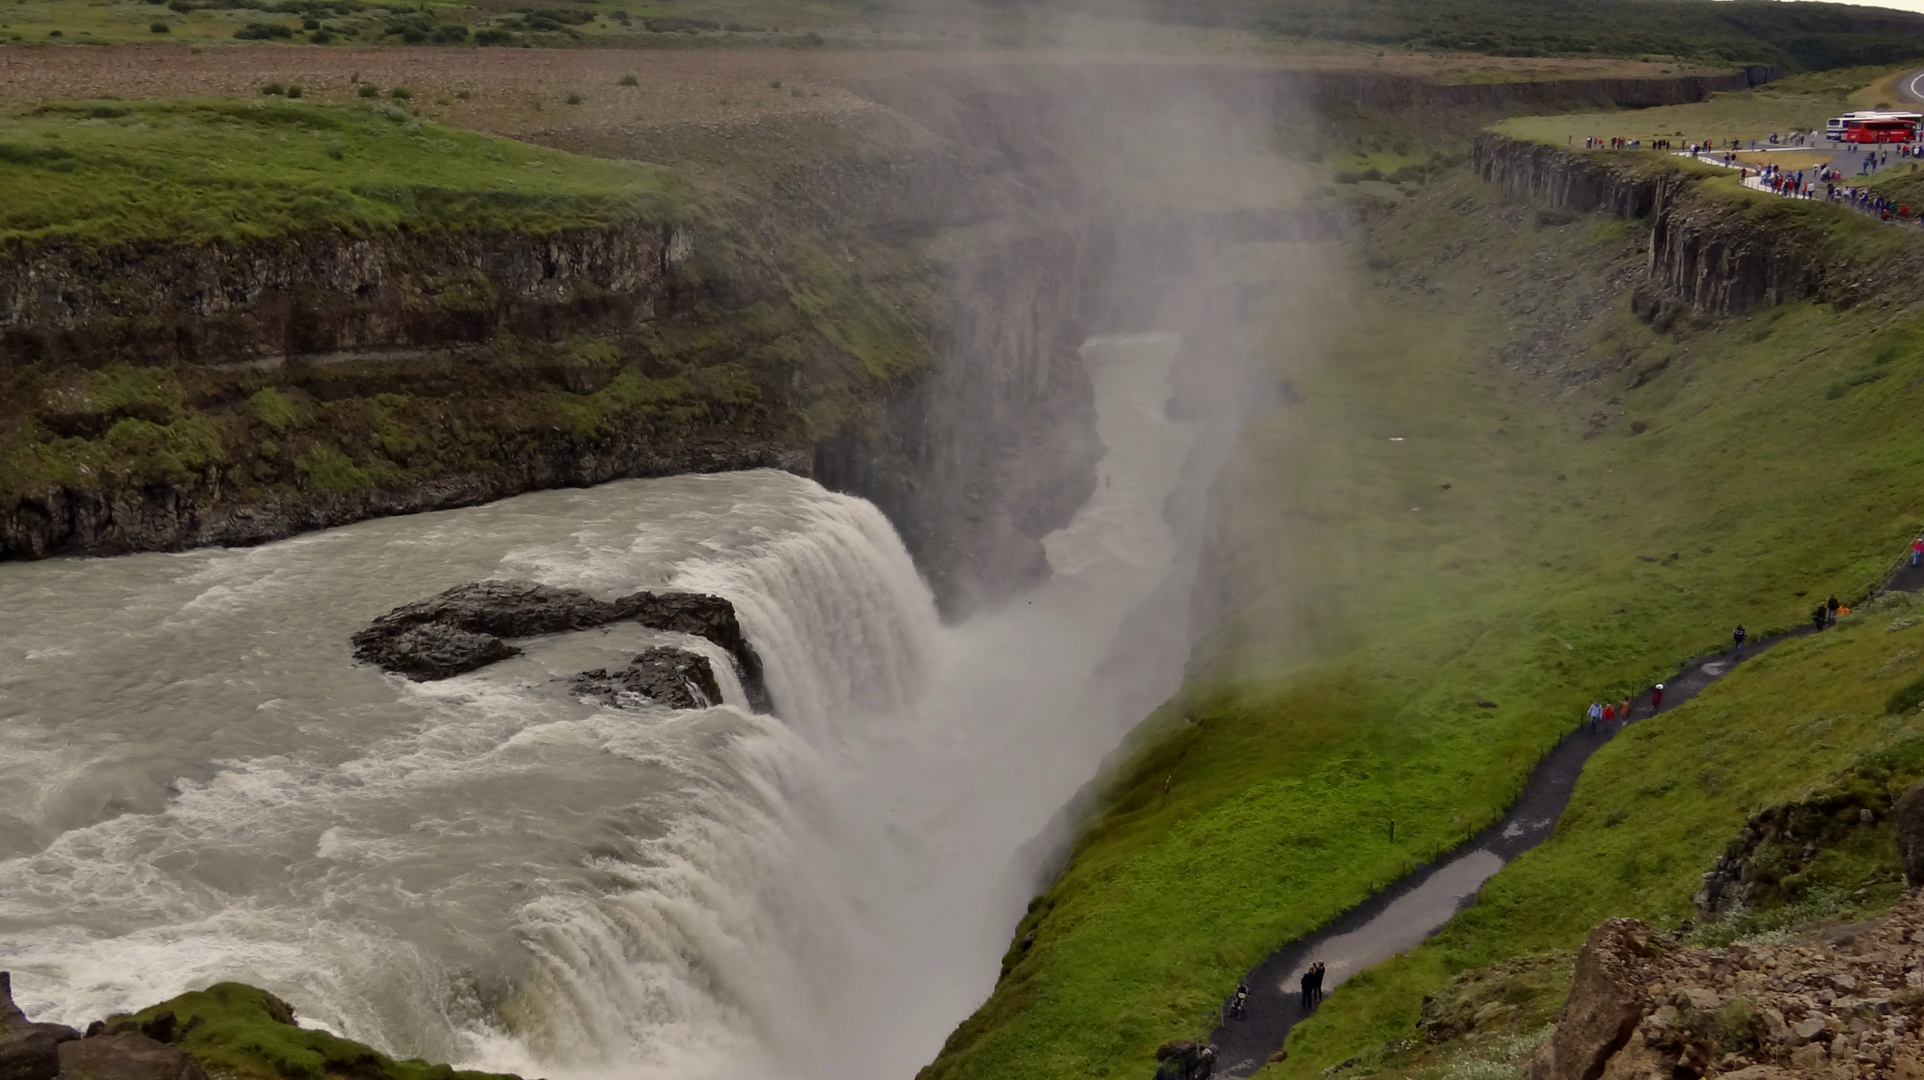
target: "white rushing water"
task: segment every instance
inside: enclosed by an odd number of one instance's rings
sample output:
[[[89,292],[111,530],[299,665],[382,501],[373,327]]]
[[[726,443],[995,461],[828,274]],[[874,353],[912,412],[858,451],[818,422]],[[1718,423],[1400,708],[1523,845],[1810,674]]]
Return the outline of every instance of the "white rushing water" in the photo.
[[[257,983],[291,1000],[305,1020],[410,1056],[554,1077],[906,1078],[933,1056],[950,1029],[986,995],[1030,882],[1011,857],[1043,829],[1137,715],[1097,677],[1126,619],[1177,569],[1178,548],[1161,514],[1193,436],[1164,415],[1173,338],[1105,339],[1088,349],[1106,456],[1093,499],[1046,547],[1058,575],[1026,597],[947,629],[889,523],[870,505],[776,471],[685,477],[531,494],[484,507],[370,522],[251,549],[0,566],[0,960],[30,1016],[77,1024],[227,978]],[[726,676],[726,657],[705,641],[622,626],[524,641],[525,655],[446,682],[414,685],[350,661],[346,639],[376,615],[463,581],[523,577],[609,596],[648,587],[726,595],[764,661],[777,715],[748,713],[739,683],[725,676],[723,705],[692,711],[606,709],[571,697],[568,677],[664,642],[702,650]],[[1183,658],[1166,646],[1130,662],[1172,688]]]

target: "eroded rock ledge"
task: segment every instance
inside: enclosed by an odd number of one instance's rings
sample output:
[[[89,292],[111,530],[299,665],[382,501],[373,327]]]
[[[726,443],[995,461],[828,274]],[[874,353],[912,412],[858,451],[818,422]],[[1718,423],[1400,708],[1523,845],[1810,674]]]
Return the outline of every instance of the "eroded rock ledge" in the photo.
[[[1918,1077],[1924,1067],[1924,898],[1914,894],[1885,916],[1857,925],[1826,930],[1785,945],[1734,945],[1720,951],[1688,947],[1636,920],[1613,919],[1593,929],[1577,960],[1575,982],[1552,1039],[1540,1049],[1523,1074],[1525,1080],[1625,1080],[1632,1078],[1725,1076],[1747,1080],[1790,1080],[1794,1077]]]
[[[355,658],[419,681],[441,680],[519,654],[520,650],[503,639],[589,629],[628,620],[653,629],[699,635],[726,650],[735,663],[752,708],[763,713],[771,709],[760,660],[741,629],[732,604],[724,598],[702,594],[638,592],[606,602],[583,592],[522,581],[485,581],[456,586],[431,598],[395,608],[352,637]],[[706,686],[716,685],[710,670]],[[636,657],[638,665],[651,654]]]

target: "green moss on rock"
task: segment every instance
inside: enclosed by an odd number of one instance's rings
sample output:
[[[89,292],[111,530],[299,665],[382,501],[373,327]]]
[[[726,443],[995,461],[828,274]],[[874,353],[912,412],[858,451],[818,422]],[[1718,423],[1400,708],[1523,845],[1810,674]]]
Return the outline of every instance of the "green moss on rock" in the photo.
[[[318,1030],[298,1027],[291,1005],[264,990],[236,982],[222,982],[204,990],[184,994],[136,1013],[131,1022],[152,1036],[167,1035],[212,1075],[270,1080],[320,1080],[347,1076],[358,1080],[517,1080],[509,1075],[457,1069],[419,1059],[396,1060],[364,1044]]]

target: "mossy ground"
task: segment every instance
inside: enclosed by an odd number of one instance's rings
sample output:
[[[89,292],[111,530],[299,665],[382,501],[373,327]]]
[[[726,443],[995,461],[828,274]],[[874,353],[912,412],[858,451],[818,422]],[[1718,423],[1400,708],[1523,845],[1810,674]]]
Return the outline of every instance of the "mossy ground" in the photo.
[[[1361,279],[1322,362],[1276,361],[1302,400],[1249,427],[1220,485],[1222,567],[1235,610],[1196,656],[1191,684],[1145,724],[1107,784],[1070,865],[1016,932],[1036,934],[984,1008],[960,1029],[926,1077],[1121,1075],[1144,1070],[1159,1041],[1207,1032],[1218,1004],[1255,961],[1495,818],[1540,753],[1598,698],[1627,696],[1746,624],[1753,634],[1801,623],[1815,598],[1862,595],[1916,533],[1924,504],[1924,434],[1913,421],[1924,370],[1924,319],[1899,299],[1842,310],[1808,302],[1656,332],[1629,313],[1626,283],[1643,262],[1647,226],[1597,217],[1538,217],[1457,171],[1397,197],[1345,253]],[[1637,727],[1596,759],[1558,838],[1493,879],[1482,902],[1433,945],[1347,983],[1296,1037],[1276,1076],[1308,1075],[1412,1033],[1421,999],[1460,972],[1508,957],[1574,949],[1591,923],[1614,913],[1675,917],[1745,812],[1808,788],[1864,754],[1911,735],[1913,719],[1878,713],[1890,685],[1864,681],[1904,647],[1879,629],[1853,628],[1778,651],[1662,720]],[[1799,209],[1825,229],[1857,228],[1830,207]]]
[[[185,994],[142,1010],[130,1019],[135,1027],[178,1044],[214,1076],[255,1080],[320,1080],[348,1076],[359,1080],[516,1080],[510,1076],[455,1069],[417,1059],[396,1060],[360,1043],[315,1029],[299,1027],[288,1004],[261,990],[241,983],[226,982]],[[164,1013],[172,1014],[173,1022],[156,1028],[155,1021]]]
[[[375,234],[399,228],[535,233],[640,219],[666,221],[687,217],[686,195],[667,170],[646,165],[589,158],[423,122],[392,102],[363,105],[313,104],[272,96],[252,101],[217,100],[135,103],[104,101],[42,106],[0,118],[0,247],[58,240],[93,246],[157,241],[192,244],[216,240],[246,240],[323,229]]]

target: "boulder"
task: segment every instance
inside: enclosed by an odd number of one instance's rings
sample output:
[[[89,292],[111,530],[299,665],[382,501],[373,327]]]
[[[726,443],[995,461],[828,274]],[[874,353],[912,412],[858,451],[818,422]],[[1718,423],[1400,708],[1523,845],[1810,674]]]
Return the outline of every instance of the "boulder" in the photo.
[[[1635,920],[1618,918],[1607,921],[1592,930],[1578,956],[1571,993],[1559,1015],[1555,1034],[1534,1054],[1523,1074],[1524,1080],[1592,1080],[1602,1072],[1605,1062],[1628,1042],[1644,1014],[1646,1004],[1639,972],[1648,956],[1661,955],[1665,948],[1651,928]]]
[[[186,1052],[135,1031],[123,1031],[61,1044],[58,1053],[61,1080],[209,1080],[201,1066]]]
[[[11,999],[10,972],[0,971],[0,1080],[51,1080],[61,1072],[59,1048],[80,1038],[80,1033],[63,1025],[31,1022]]]
[[[521,650],[490,634],[478,633],[443,623],[427,623],[408,627],[381,644],[383,654],[377,661],[384,669],[404,674],[415,681],[428,681],[452,677],[519,654]],[[360,658],[377,659],[371,655]]]
[[[732,604],[724,598],[704,594],[639,592],[605,602],[583,592],[523,581],[488,581],[459,585],[430,598],[393,609],[353,636],[354,657],[419,681],[446,678],[482,667],[520,652],[500,639],[588,629],[622,621],[631,621],[655,629],[704,637],[729,652],[753,709],[765,712],[771,707],[759,658],[742,630]]]
[[[580,695],[609,699],[614,704],[621,704],[623,691],[641,695],[663,706],[679,709],[701,708],[720,703],[723,697],[708,658],[680,649],[657,646],[637,655],[628,667],[611,673],[603,669],[584,672],[574,680],[573,691]]]
[[[1924,887],[1924,783],[1908,789],[1894,804],[1890,815],[1894,822],[1896,847],[1909,887],[1913,889]]]

